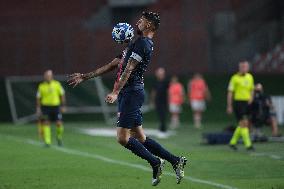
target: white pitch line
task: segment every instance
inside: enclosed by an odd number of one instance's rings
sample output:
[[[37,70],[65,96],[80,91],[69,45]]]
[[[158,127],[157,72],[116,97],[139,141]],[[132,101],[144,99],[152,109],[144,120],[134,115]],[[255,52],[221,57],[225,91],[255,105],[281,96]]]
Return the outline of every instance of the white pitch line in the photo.
[[[261,156],[265,156],[270,158],[279,160],[283,158],[281,156],[269,153],[251,153],[251,156],[256,156],[260,157]]]
[[[134,164],[109,158],[104,156],[92,153],[85,152],[77,150],[64,147],[62,147],[52,146],[51,150],[52,149],[68,154],[76,155],[80,156],[85,157],[96,159],[110,163],[134,168],[150,172],[153,170],[145,166],[141,165]],[[196,178],[188,176],[185,176],[184,179],[190,181],[197,183],[209,185],[219,188],[226,189],[238,189],[238,188],[227,185],[222,184],[206,180]],[[42,146],[42,143],[39,142],[31,139],[24,139],[8,135],[4,135],[0,134],[0,135],[18,142],[22,142],[37,146]],[[163,172],[164,175],[166,175],[175,177],[176,175],[172,173],[168,172]]]

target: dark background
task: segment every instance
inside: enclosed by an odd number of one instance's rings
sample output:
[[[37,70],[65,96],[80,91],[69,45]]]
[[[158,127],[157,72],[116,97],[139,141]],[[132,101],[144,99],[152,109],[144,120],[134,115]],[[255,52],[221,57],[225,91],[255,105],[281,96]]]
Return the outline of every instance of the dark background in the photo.
[[[278,95],[284,94],[283,84],[279,81],[284,81],[284,46],[283,42],[284,30],[284,1],[278,0],[153,0],[125,0],[121,1],[111,0],[82,0],[78,1],[62,0],[0,0],[0,121],[11,121],[4,82],[6,76],[41,75],[45,69],[51,69],[57,74],[65,74],[75,72],[86,72],[105,64],[120,52],[122,47],[114,42],[111,37],[111,31],[114,24],[118,22],[128,22],[134,25],[144,9],[159,12],[161,16],[161,26],[155,38],[154,57],[147,73],[146,87],[152,82],[154,70],[160,66],[165,67],[169,76],[177,73],[185,85],[194,71],[203,73],[213,94],[213,100],[209,104],[206,118],[218,121],[224,116],[225,108],[225,98],[227,85],[230,74],[236,70],[238,61],[246,59],[252,63],[252,73],[256,76],[256,80],[264,83],[266,91],[271,94]],[[106,82],[110,82],[113,75],[109,73],[105,78]]]

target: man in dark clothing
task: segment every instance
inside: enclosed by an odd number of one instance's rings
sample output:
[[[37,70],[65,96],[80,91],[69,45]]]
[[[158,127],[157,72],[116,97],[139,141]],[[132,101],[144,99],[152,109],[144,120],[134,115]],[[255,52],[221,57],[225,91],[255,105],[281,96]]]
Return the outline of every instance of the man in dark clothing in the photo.
[[[253,101],[250,107],[251,115],[251,122],[257,132],[263,125],[271,125],[272,131],[272,135],[274,136],[278,136],[278,126],[276,116],[272,102],[272,101],[269,95],[264,94],[262,84],[259,83],[255,85],[255,91]]]
[[[157,69],[155,73],[157,80],[153,87],[152,94],[152,98],[154,102],[156,111],[157,112],[160,124],[159,129],[161,132],[162,133],[166,134],[167,129],[166,122],[166,118],[168,110],[168,92],[169,82],[166,78],[166,76],[165,69],[161,67]]]

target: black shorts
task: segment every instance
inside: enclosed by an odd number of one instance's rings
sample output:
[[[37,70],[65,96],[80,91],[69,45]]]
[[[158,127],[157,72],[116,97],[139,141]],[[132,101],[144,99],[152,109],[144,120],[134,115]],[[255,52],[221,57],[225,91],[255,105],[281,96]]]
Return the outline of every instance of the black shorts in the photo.
[[[137,90],[132,90],[126,91],[128,90],[121,91],[118,97],[118,114],[117,127],[127,128],[129,129],[142,125],[143,117],[142,119],[142,114],[141,110],[140,110],[144,101],[145,95],[144,89],[139,89]]]
[[[41,114],[41,119],[42,121],[46,120],[51,121],[58,121],[62,120],[62,114],[60,112],[60,106],[41,106],[42,116]]]
[[[249,105],[247,101],[234,101],[233,106],[235,115],[237,120],[239,121],[243,119],[249,119],[250,112],[249,111]]]

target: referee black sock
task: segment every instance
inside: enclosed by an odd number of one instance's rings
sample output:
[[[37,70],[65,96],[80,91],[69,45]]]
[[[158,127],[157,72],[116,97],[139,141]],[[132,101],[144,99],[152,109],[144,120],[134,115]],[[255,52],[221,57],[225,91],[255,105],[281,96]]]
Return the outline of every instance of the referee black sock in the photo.
[[[179,161],[179,157],[176,156],[172,154],[160,145],[159,143],[152,139],[148,137],[147,137],[144,143],[143,144],[151,153],[161,158],[166,160],[172,164],[173,166]]]
[[[129,149],[131,151],[136,155],[143,159],[147,160],[150,164],[152,167],[157,166],[160,162],[161,161],[157,158],[150,152],[138,141],[134,138],[132,137],[130,137],[128,142],[125,146],[125,148]]]

